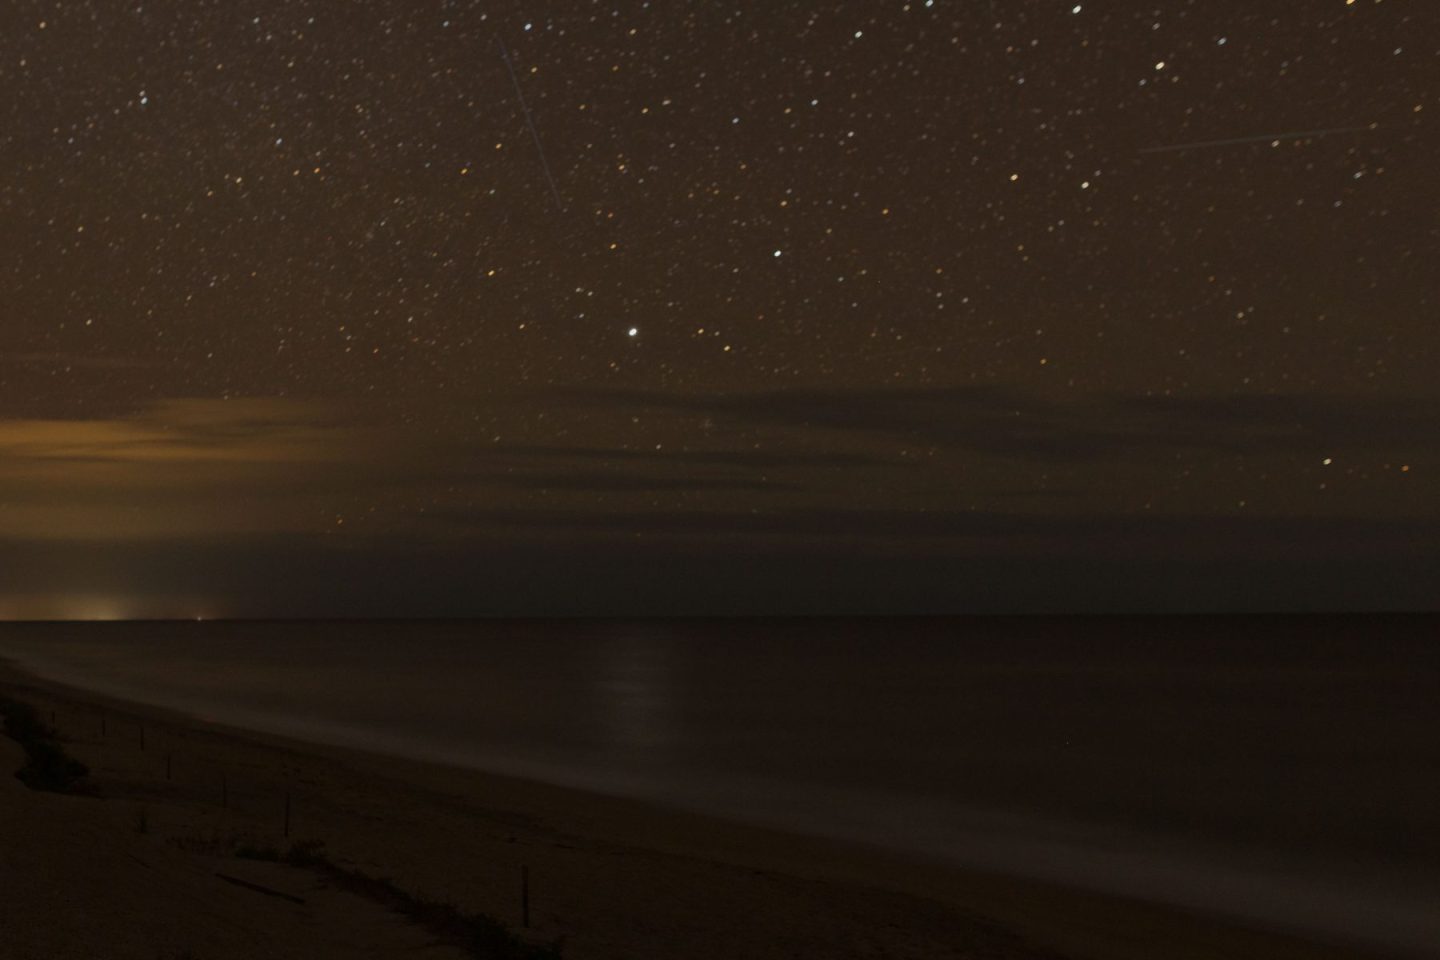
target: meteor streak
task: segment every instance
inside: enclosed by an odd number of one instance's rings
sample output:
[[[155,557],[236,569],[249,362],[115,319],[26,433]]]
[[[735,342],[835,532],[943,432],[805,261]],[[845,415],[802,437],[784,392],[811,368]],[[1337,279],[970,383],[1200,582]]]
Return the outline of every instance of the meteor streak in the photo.
[[[554,180],[530,111],[506,47],[501,38],[497,36],[496,40],[503,60],[510,75],[525,120],[533,139],[550,191],[559,210],[563,213],[565,209]]]
[[[1287,132],[1189,143],[1145,148],[1137,151],[1142,154],[1148,154],[1220,147],[1253,143],[1318,138],[1337,134],[1362,132],[1375,129],[1375,125],[1333,128],[1309,131]]]

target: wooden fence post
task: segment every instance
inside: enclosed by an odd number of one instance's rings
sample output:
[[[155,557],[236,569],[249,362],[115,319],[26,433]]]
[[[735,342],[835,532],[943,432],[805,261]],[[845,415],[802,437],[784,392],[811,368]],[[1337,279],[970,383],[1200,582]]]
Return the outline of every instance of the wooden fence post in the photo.
[[[521,895],[522,921],[522,927],[527,929],[530,925],[529,918],[529,874],[527,865],[522,865],[521,870],[521,878],[522,882]]]

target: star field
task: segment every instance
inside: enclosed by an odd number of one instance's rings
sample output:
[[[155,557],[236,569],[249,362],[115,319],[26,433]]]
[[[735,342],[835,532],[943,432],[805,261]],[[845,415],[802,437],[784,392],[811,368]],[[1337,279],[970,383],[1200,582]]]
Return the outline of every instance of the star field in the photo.
[[[27,543],[379,538],[408,545],[503,540],[573,554],[656,538],[706,555],[834,546],[825,517],[858,530],[841,552],[978,557],[1004,543],[1084,544],[1065,523],[1225,518],[1227,551],[1251,551],[1250,514],[1295,523],[1434,523],[1437,201],[1435,114],[1440,12],[1407,0],[1267,4],[1162,0],[1149,4],[927,0],[810,4],[180,2],[16,2],[0,31],[0,194],[7,318],[0,328],[0,499],[9,504],[0,534]],[[995,529],[920,538],[913,517],[990,517]],[[1195,542],[1160,531],[1147,550]]]

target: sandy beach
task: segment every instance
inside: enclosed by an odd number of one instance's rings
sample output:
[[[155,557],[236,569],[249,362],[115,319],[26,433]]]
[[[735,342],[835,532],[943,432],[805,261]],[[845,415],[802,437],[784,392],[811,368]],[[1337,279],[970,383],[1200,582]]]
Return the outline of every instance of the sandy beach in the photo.
[[[1230,958],[1329,960],[1382,955],[1248,929],[1166,907],[912,862],[879,851],[773,832],[644,804],[473,771],[285,740],[90,694],[34,678],[0,665],[0,694],[29,703],[55,728],[66,751],[88,766],[98,798],[35,792],[8,775],[0,778],[0,930],[3,956],[155,958],[467,956],[454,942],[319,871],[282,862],[292,844],[306,845],[342,869],[389,880],[395,889],[499,920],[525,942],[558,945],[567,958],[981,958],[1109,960]],[[17,770],[25,759],[17,743],[0,738],[0,768]],[[528,926],[522,903],[522,871],[528,878]]]

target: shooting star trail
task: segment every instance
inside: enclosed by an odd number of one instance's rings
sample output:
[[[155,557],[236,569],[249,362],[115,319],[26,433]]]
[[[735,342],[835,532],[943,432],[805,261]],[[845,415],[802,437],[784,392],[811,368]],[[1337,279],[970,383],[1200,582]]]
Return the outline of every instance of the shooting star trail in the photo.
[[[506,47],[501,38],[497,35],[496,40],[503,60],[510,75],[525,120],[533,139],[551,193],[560,212],[564,213],[565,209],[552,174],[530,111]]]
[[[1345,127],[1310,131],[1288,132],[1243,137],[1146,148],[1139,150],[1140,154],[1148,154],[1210,148],[1255,143],[1318,138],[1338,134],[1363,132],[1372,130],[1376,128],[1374,124],[1365,126]]]

